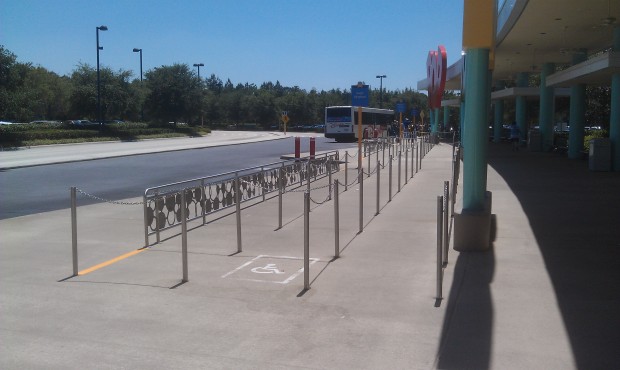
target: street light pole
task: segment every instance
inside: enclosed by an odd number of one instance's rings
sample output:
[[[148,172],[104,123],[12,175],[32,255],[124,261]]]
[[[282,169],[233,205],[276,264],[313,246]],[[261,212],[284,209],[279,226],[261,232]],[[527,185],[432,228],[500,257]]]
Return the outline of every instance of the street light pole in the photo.
[[[99,51],[104,49],[99,44],[99,31],[107,31],[108,27],[103,25],[96,27],[96,35],[97,57],[97,120],[100,125],[102,124],[101,119],[101,113],[100,92],[100,63]]]
[[[200,67],[205,65],[202,63],[195,63],[197,64],[193,64],[193,66],[197,67],[198,71],[198,77],[200,81]],[[204,118],[202,110],[202,101],[201,104],[201,127],[205,126],[204,125]],[[201,87],[202,87],[202,83],[201,82]],[[202,89],[201,88],[201,93],[202,91]]]
[[[133,52],[139,52],[140,56],[140,76],[141,86],[142,88],[143,76],[143,70],[142,65],[143,67],[142,60],[142,49],[140,48],[133,48]],[[141,109],[141,121],[144,122],[144,115],[143,106]]]
[[[382,108],[382,101],[383,103],[382,96],[382,91],[383,93],[382,84],[382,79],[388,77],[385,75],[378,75],[375,77],[380,79],[380,108]]]
[[[197,67],[198,71],[198,78],[200,78],[200,67],[205,65],[202,63],[196,63],[198,64],[193,64],[193,66]]]

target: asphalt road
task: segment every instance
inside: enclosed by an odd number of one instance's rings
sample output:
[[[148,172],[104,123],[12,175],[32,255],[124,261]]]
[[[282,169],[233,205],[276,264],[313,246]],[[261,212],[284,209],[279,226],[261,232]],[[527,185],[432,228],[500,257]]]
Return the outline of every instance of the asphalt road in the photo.
[[[69,188],[75,186],[86,192],[105,199],[118,200],[142,196],[146,188],[158,185],[226,172],[230,171],[279,161],[281,155],[291,154],[294,150],[293,138],[280,140],[170,152],[146,154],[104,159],[11,169],[0,172],[0,219],[4,219],[66,208],[70,206]],[[316,137],[316,151],[323,151],[354,147],[356,144],[336,143],[330,139]],[[79,205],[98,203],[94,199],[80,197]]]

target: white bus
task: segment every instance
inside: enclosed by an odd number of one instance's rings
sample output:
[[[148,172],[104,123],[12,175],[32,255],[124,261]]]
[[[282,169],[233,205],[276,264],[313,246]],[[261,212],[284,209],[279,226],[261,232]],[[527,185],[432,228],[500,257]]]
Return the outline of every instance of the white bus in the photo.
[[[333,106],[325,108],[325,137],[334,139],[337,141],[354,141],[358,139],[358,107],[354,106]],[[364,138],[368,138],[385,137],[389,136],[388,131],[394,120],[394,110],[362,107],[362,130]]]

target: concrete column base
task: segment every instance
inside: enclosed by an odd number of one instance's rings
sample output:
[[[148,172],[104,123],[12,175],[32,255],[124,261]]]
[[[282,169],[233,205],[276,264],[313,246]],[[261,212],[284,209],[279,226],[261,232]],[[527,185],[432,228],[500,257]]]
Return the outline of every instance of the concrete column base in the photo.
[[[493,221],[494,217],[491,213],[492,203],[492,192],[486,191],[485,208],[477,211],[463,210],[462,213],[454,213],[454,238],[453,249],[460,252],[481,251],[486,251],[490,248],[495,236],[495,226]]]

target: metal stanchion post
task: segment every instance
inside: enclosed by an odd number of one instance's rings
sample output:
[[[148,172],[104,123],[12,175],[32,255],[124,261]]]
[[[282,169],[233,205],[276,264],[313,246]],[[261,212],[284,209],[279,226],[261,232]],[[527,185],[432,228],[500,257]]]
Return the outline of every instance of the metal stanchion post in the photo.
[[[284,164],[282,164],[282,168],[281,166],[279,170],[278,181],[278,229],[282,229],[283,207],[283,185],[284,187],[283,172],[284,174],[283,168]]]
[[[340,251],[339,242],[340,238],[339,237],[339,184],[338,180],[334,180],[334,219],[335,241],[335,258],[339,258]]]
[[[310,195],[307,191],[304,195],[304,289],[306,290],[310,289],[309,272],[309,222],[310,200]]]
[[[385,165],[385,150],[386,144],[385,140],[382,140],[382,161],[384,167]]]
[[[266,197],[265,190],[265,176],[264,167],[261,166],[261,170],[259,176],[259,182],[261,187],[262,197],[263,202],[264,202]]]
[[[400,150],[398,153],[398,185],[397,192],[400,192],[401,190],[401,167],[402,153]]]
[[[412,138],[410,143],[411,143],[410,147],[411,151],[411,162],[410,160],[411,166],[411,176],[409,177],[413,178],[414,174],[414,165],[415,151],[415,147],[413,139]]]
[[[311,165],[312,165],[310,160],[309,159],[306,166],[307,180],[307,192],[310,192],[311,186]]]
[[[408,182],[408,150],[409,152],[408,146],[405,151],[405,181],[404,179],[405,186]]]
[[[345,191],[349,190],[348,189],[348,151],[345,151],[345,175]]]
[[[388,186],[389,192],[389,202],[391,202],[392,198],[392,157],[390,154],[389,159],[389,175],[388,173],[389,179],[388,183],[389,182]]]
[[[147,199],[146,192],[143,196],[143,206],[144,226],[145,246],[145,247],[149,247],[149,226],[147,223],[148,213],[147,208]]]
[[[437,272],[437,299],[442,299],[442,278],[443,272],[442,249],[442,227],[443,219],[442,214],[443,200],[443,196],[438,196],[437,199]]]
[[[204,226],[206,223],[206,206],[205,208],[206,200],[206,195],[204,179],[201,180],[200,190],[201,200],[202,204],[201,204],[203,224]]]
[[[241,207],[240,180],[238,174],[239,173],[235,173],[235,178],[234,182],[235,190],[235,198],[234,196],[236,207],[237,241],[237,252],[240,253],[242,252],[242,244],[241,221]]]
[[[188,282],[188,268],[187,245],[187,214],[186,193],[186,189],[181,190],[181,215],[182,223],[181,221],[182,231],[182,265],[183,275],[182,282]]]
[[[367,158],[367,163],[368,161],[367,168],[368,173],[367,177],[370,177],[371,175],[371,157],[370,148],[368,149]]]
[[[378,159],[377,160],[377,180],[376,199],[376,215],[379,215],[380,211],[380,175],[381,165]]]
[[[449,211],[448,206],[450,198],[449,193],[449,187],[450,181],[444,181],[443,209],[443,264],[445,267],[448,263],[448,246],[449,242],[448,237],[448,223]]]
[[[328,164],[328,183],[331,184],[332,184],[332,160],[330,156],[327,162]],[[332,200],[332,189],[330,185],[329,190],[328,200]]]
[[[76,187],[70,187],[71,211],[71,222],[72,244],[72,258],[73,276],[78,276],[78,258],[77,235],[77,206]]]
[[[156,225],[156,243],[160,244],[160,225],[159,223],[161,208],[163,208],[163,199],[158,198],[158,191],[156,191],[155,194],[154,202],[156,210],[155,209]]]
[[[363,170],[361,167],[358,173],[359,191],[359,233],[363,232],[363,185],[364,181]]]

